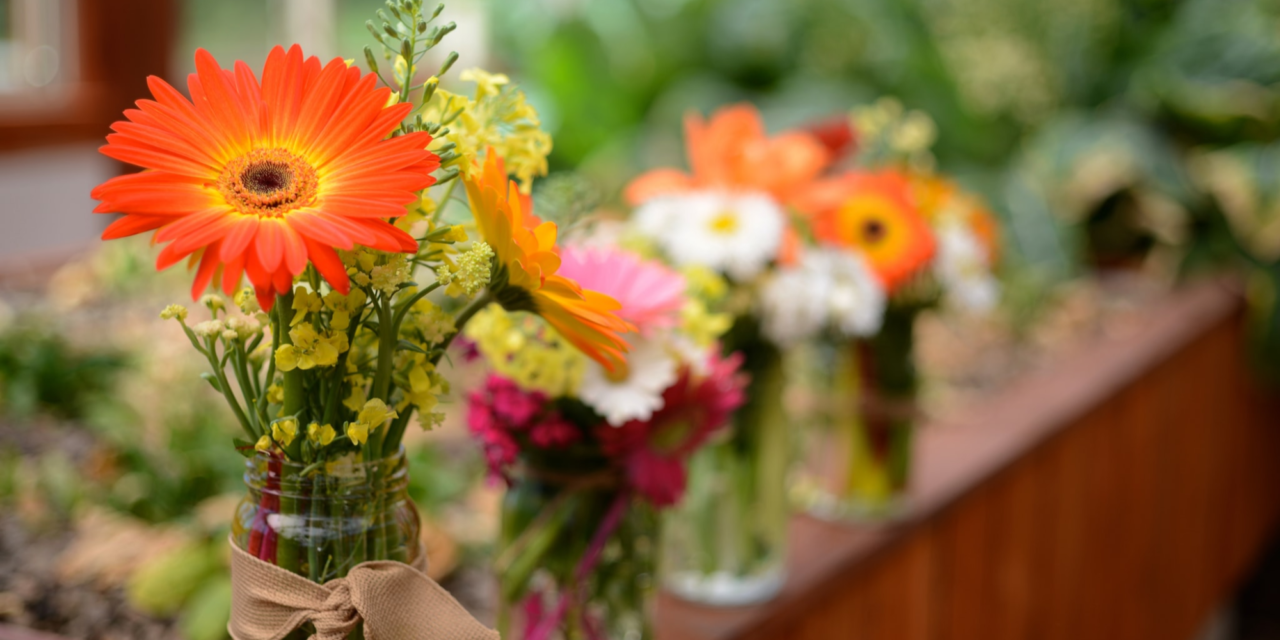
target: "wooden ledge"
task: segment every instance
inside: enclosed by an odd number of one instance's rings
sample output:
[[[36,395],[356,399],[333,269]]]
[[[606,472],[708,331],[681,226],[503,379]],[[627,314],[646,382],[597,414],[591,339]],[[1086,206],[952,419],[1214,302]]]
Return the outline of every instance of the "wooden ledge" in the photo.
[[[1157,486],[1114,454],[1117,441],[1150,443],[1126,447],[1136,465],[1162,478],[1181,473],[1214,432],[1205,428],[1233,416],[1245,434],[1220,434],[1230,447],[1266,447],[1268,457],[1280,452],[1280,438],[1257,429],[1268,417],[1244,370],[1240,332],[1242,301],[1226,280],[1210,280],[1176,291],[1144,312],[1132,335],[1110,336],[1083,348],[1051,368],[1022,379],[986,401],[934,421],[920,433],[908,516],[896,525],[870,528],[828,523],[797,515],[791,523],[789,577],[778,599],[752,608],[716,609],[687,603],[665,594],[658,600],[658,637],[664,640],[857,637],[874,638],[998,637],[989,627],[1057,629],[1050,613],[1079,617],[1086,615],[1058,602],[1062,591],[1090,578],[1069,564],[1112,563],[1111,572],[1142,582],[1166,579],[1151,563],[1130,567],[1106,557],[1094,557],[1095,545],[1107,545],[1108,529],[1130,528],[1139,541],[1151,527],[1187,519],[1160,491],[1179,492],[1179,485]],[[1256,494],[1257,504],[1240,504],[1257,514],[1234,558],[1250,559],[1280,512],[1280,484]],[[1111,511],[1092,509],[1093,493],[1069,502],[1091,478],[1105,484],[1110,474],[1121,487],[1145,489],[1097,502]],[[1169,429],[1169,440],[1197,438],[1186,457],[1167,456],[1173,444],[1161,445],[1163,428]],[[1208,592],[1186,618],[1194,622],[1224,594]],[[1206,507],[1231,501],[1230,485],[1221,482],[1223,493],[1201,493]],[[991,622],[970,625],[976,635],[958,631],[957,617]],[[1229,460],[1242,452],[1230,448],[1200,453]],[[1213,574],[1236,575],[1243,569],[1238,560]],[[1210,479],[1187,475],[1184,483],[1209,485]],[[1158,615],[1158,611],[1135,606],[1135,617]],[[1188,637],[1195,627],[1183,634],[1115,637]],[[1170,564],[1167,579],[1175,579],[1179,566]],[[1047,637],[1019,632],[1004,637]],[[1040,581],[1049,585],[1038,591],[1031,584]]]

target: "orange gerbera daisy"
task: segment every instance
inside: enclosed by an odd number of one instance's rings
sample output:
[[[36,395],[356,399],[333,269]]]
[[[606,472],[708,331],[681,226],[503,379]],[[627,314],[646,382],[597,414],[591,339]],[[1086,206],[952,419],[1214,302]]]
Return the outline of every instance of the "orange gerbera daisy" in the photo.
[[[527,305],[550,324],[569,342],[612,372],[624,368],[627,343],[617,334],[634,331],[634,327],[614,314],[622,306],[610,296],[580,287],[575,281],[555,274],[561,263],[556,248],[557,226],[552,222],[543,222],[532,213],[532,201],[520,193],[516,182],[508,179],[501,160],[491,149],[482,171],[475,177],[464,181],[473,214],[481,235],[493,250],[500,269],[505,272],[506,283],[494,283],[496,296],[506,307],[523,308]]]
[[[643,174],[630,183],[624,195],[631,204],[638,205],[654,197],[698,189],[748,190],[768,193],[780,202],[785,202],[817,177],[831,161],[831,155],[820,141],[809,133],[795,131],[768,137],[758,111],[748,103],[723,108],[715,112],[707,122],[694,112],[685,117],[685,130],[687,153],[691,174],[674,169],[656,169]]]
[[[263,308],[270,309],[276,295],[291,290],[292,279],[310,263],[341,293],[349,290],[348,277],[335,249],[349,250],[357,244],[388,252],[415,252],[414,239],[384,219],[404,214],[404,205],[417,199],[416,192],[431,185],[440,159],[425,149],[431,138],[422,132],[386,139],[413,107],[409,103],[386,106],[392,92],[375,86],[376,77],[335,59],[323,66],[317,57],[305,58],[297,45],[286,51],[276,46],[265,61],[261,84],[244,62],[237,61],[234,70],[225,70],[202,48],[195,55],[197,73],[188,78],[191,101],[158,77],[147,79],[155,100],[138,100],[139,109],[125,111],[126,120],[115,123],[102,154],[146,168],[143,172],[114,178],[95,188],[91,195],[102,202],[94,212],[126,214],[107,227],[103,239],[119,238],[155,230],[155,242],[168,243],[158,256],[157,269],[164,269],[187,257],[199,264],[191,293],[195,298],[218,276],[225,292],[232,294],[246,273]]]
[[[899,173],[887,171],[875,174],[852,172],[817,184],[796,201],[797,208],[809,216],[815,238],[821,241],[855,249],[862,253],[890,294],[913,276],[934,257],[936,242],[933,232],[915,204],[909,182]]]

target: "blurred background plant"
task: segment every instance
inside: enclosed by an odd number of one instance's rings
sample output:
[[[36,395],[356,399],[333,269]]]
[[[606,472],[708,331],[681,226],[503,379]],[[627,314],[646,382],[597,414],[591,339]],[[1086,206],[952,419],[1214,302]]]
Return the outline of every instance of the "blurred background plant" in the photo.
[[[760,106],[771,129],[812,125],[889,96],[932,117],[938,135],[932,151],[939,168],[986,197],[1004,219],[1006,307],[1023,327],[1035,318],[1053,285],[1085,273],[1142,270],[1166,281],[1225,266],[1251,270],[1264,363],[1280,363],[1280,321],[1275,311],[1280,252],[1272,250],[1279,226],[1269,196],[1276,169],[1261,148],[1280,136],[1280,7],[1274,0],[1092,0],[1066,3],[1049,0],[621,0],[611,2],[490,0],[491,42],[500,67],[519,78],[555,140],[552,170],[582,172],[607,196],[615,196],[623,182],[643,168],[681,164],[681,119],[686,112],[747,99]]]

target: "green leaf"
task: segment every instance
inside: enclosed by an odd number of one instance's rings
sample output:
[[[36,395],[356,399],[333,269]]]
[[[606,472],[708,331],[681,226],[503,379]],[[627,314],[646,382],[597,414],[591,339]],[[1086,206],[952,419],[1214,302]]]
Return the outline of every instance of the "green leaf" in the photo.
[[[230,616],[232,593],[230,577],[226,576],[219,576],[205,582],[203,586],[191,596],[180,619],[179,624],[184,636],[189,640],[222,640],[227,637],[226,622]]]
[[[203,372],[199,376],[211,385],[210,386],[219,393],[222,393],[222,390],[215,374],[208,372]]]
[[[411,351],[425,355],[429,355],[427,351],[424,350],[420,347],[406,340],[402,339],[398,341],[398,349]]]

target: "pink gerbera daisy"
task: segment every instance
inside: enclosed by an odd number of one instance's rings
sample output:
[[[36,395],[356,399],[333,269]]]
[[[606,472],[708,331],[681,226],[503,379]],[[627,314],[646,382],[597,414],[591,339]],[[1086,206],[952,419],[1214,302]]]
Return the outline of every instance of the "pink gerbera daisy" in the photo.
[[[615,314],[636,326],[643,335],[653,330],[673,327],[678,323],[680,310],[683,305],[686,284],[682,275],[656,261],[645,260],[634,254],[621,249],[610,247],[581,248],[567,246],[560,251],[561,264],[558,273],[579,283],[583,288],[601,292],[617,300],[623,306]]]

